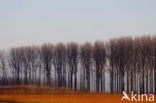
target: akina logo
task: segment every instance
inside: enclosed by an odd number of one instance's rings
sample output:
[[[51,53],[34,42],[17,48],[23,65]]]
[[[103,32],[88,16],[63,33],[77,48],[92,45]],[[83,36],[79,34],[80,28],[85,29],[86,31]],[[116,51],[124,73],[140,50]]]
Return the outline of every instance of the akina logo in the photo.
[[[153,102],[154,100],[154,95],[152,94],[143,94],[137,93],[139,94],[134,94],[133,90],[130,96],[128,96],[128,95],[124,90],[123,92],[123,96],[121,100],[121,101],[125,100],[134,102],[132,101],[140,101]]]

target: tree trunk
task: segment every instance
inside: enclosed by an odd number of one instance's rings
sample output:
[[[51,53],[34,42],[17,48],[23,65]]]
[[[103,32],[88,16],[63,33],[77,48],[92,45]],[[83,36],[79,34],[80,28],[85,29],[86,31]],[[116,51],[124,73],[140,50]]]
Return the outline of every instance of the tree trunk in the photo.
[[[144,82],[144,63],[143,65],[143,71],[142,75],[143,73],[142,78],[142,93],[144,94],[145,93],[144,90],[145,89],[144,86],[145,85]]]
[[[75,77],[74,84],[75,88],[74,86],[76,92],[77,88],[77,75],[76,74],[78,73],[75,73],[74,76]]]
[[[105,92],[105,69],[104,67],[104,71],[103,80],[103,92]]]
[[[156,93],[156,68],[154,68],[154,79],[155,91],[155,95]]]
[[[153,67],[150,71],[150,75],[151,74],[149,78],[150,78],[150,93],[153,93]]]
[[[113,64],[111,69],[110,76],[110,91],[112,95],[113,93],[113,78],[114,80],[113,76],[113,72],[114,68],[113,70]]]
[[[127,93],[129,93],[129,71],[127,69]]]
[[[148,94],[148,69],[147,67],[146,78],[146,94]]]

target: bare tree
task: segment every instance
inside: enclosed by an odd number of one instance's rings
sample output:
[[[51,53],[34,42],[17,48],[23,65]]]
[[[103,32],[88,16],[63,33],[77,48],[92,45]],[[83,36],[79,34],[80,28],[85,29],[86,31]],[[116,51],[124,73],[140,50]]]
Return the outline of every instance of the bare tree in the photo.
[[[47,85],[49,85],[50,87],[51,83],[51,71],[53,56],[53,45],[49,44],[43,44],[42,47],[42,52],[43,60],[42,58],[43,61],[44,69],[46,72],[46,77],[47,81],[46,79]]]
[[[57,77],[58,82],[57,80],[58,86],[58,87],[65,86],[66,86],[65,82],[66,84],[66,67],[65,69],[66,65],[66,48],[64,44],[62,43],[58,43],[55,48],[54,59],[54,66],[56,70],[58,78]]]
[[[10,60],[9,58],[10,62],[11,66],[12,66],[14,75],[14,80],[16,81],[14,81],[16,85],[20,85],[20,73],[22,69],[21,66],[22,68],[21,59],[21,48],[12,48],[10,52]]]
[[[154,89],[154,93],[156,94],[156,37],[155,35],[152,39],[152,46],[153,50],[152,55],[153,55],[152,58],[152,64],[153,70],[151,72],[151,80],[150,78],[151,82],[150,80],[151,86],[150,84],[151,88],[151,92],[153,92],[153,87]],[[154,80],[153,78],[154,76]],[[154,83],[154,87],[153,86]],[[153,81],[155,82],[152,82]]]
[[[119,38],[117,41],[116,52],[116,64],[117,68],[116,66],[117,72],[117,92],[121,93],[121,92],[125,90],[124,80],[125,76],[125,69],[127,61],[126,58],[126,47],[125,49],[126,40],[124,36],[123,38]]]
[[[114,88],[115,90],[114,85],[115,80],[114,79],[115,75],[114,77],[115,71],[115,59],[116,55],[115,57],[116,49],[116,40],[115,39],[111,39],[109,42],[109,50],[108,54],[109,52],[108,56],[110,65],[110,92],[113,93],[114,93]]]
[[[93,52],[93,57],[95,62],[96,68],[96,85],[97,91],[101,91],[100,90],[102,91],[102,87],[105,93],[105,68],[104,68],[106,60],[106,51],[104,42],[98,41],[96,43],[95,41]],[[102,78],[103,76],[104,78],[104,80]],[[103,84],[103,80],[104,82],[104,86]],[[99,84],[101,84],[101,85],[100,87]],[[101,83],[100,82],[101,80]],[[100,88],[101,87],[101,90]]]
[[[72,42],[68,44],[67,47],[67,60],[69,67],[69,73],[70,73],[69,77],[69,81],[67,81],[71,83],[69,83],[72,90],[73,87],[72,84],[73,86],[73,79],[72,79],[74,75],[74,90],[78,89],[77,88],[77,72],[78,58],[78,45],[76,43]]]
[[[105,75],[107,71],[110,72],[110,93],[121,93],[126,90],[129,94],[131,91],[143,93],[156,93],[156,47],[156,36],[145,36],[141,37],[138,37],[134,38],[128,37],[124,37],[112,39],[108,42],[96,41],[93,46],[91,43],[87,42],[79,47],[79,45],[73,42],[66,45],[62,43],[59,43],[54,46],[51,44],[44,44],[41,46],[30,46],[18,47],[10,49],[9,52],[3,51],[0,50],[0,67],[1,75],[0,73],[1,80],[0,78],[1,85],[26,85],[30,84],[35,85],[44,85],[51,86],[55,75],[55,86],[58,87],[67,86],[74,90],[78,90],[79,88],[78,82],[83,90],[94,91],[96,86],[97,92],[105,92],[105,85]]]
[[[83,84],[85,87],[85,77],[87,81],[87,89],[89,92],[90,88],[90,73],[92,61],[92,45],[88,42],[86,42],[81,48],[81,61],[84,73],[84,77],[83,81],[84,79],[84,84]]]
[[[127,93],[130,93],[130,90],[133,91],[133,77],[134,73],[133,75],[134,71],[133,73],[134,69],[132,65],[133,65],[132,61],[133,63],[133,41],[131,37],[128,37],[124,38],[125,42],[124,46],[125,50],[125,58],[124,56],[125,60],[125,73],[127,71],[126,75],[127,73],[126,78],[127,76]]]
[[[7,73],[6,62],[5,51],[0,51],[0,68],[2,71],[2,85],[6,85],[7,83]]]

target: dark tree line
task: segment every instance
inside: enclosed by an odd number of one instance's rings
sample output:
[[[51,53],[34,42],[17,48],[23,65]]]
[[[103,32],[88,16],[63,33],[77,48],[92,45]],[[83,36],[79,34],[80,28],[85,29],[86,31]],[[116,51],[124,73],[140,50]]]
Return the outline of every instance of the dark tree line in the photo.
[[[70,88],[76,91],[77,90],[89,91],[98,92],[107,92],[109,87],[110,93],[122,93],[122,91],[127,91],[127,93],[131,93],[131,91],[143,93],[156,93],[156,36],[144,36],[135,38],[129,37],[123,37],[109,40],[109,42],[97,41],[93,44],[88,42],[82,45],[72,42],[67,44],[59,43],[55,45],[48,43],[41,46],[26,46],[22,47],[12,48],[8,51],[0,50],[0,85],[35,85],[40,86],[45,85],[53,87],[63,87]],[[105,82],[109,80],[109,84]],[[108,76],[105,75],[108,74]]]
[[[151,37],[149,36],[143,36],[145,37],[141,37],[135,38],[127,37],[116,39],[114,39],[110,40],[109,45],[109,51],[108,55],[110,67],[110,92],[113,93],[120,93],[124,90],[125,90],[129,93],[131,91],[143,93],[155,93],[156,91],[156,78],[155,80],[156,74],[155,75],[156,67],[155,65],[156,61],[156,57],[155,59],[156,50],[155,52],[156,46],[155,48],[156,42],[156,36]]]

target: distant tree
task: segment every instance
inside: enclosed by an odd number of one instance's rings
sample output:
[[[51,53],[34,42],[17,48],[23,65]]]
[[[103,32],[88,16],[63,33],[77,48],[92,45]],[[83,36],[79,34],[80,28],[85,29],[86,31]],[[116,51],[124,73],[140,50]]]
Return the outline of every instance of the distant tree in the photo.
[[[108,54],[109,52],[108,56],[110,65],[110,92],[113,93],[114,93],[114,88],[115,90],[114,86],[115,87],[114,83],[115,85],[115,62],[116,58],[115,60],[116,55],[115,57],[116,51],[116,40],[115,39],[111,39],[109,42],[109,50]]]
[[[145,86],[146,84],[145,88],[146,87],[145,91],[146,89],[145,93],[148,94],[149,92],[149,74],[152,69],[152,48],[153,50],[152,45],[151,37],[149,36],[147,37],[146,38],[146,48],[145,49],[147,53],[146,56],[146,61],[145,66],[146,64],[145,73],[145,83],[146,81]],[[152,74],[151,73],[151,75],[152,75]]]
[[[140,38],[135,38],[134,41],[134,61],[133,59],[134,63],[133,61],[134,70],[135,74],[134,72],[135,77],[134,75],[135,79],[136,78],[134,82],[135,82],[135,84],[136,92],[140,92],[139,88],[140,90],[140,85],[138,84],[141,84],[141,52],[140,54],[141,50],[141,45],[140,47],[141,42]]]
[[[74,90],[78,89],[77,88],[77,72],[78,58],[78,45],[76,43],[72,42],[68,44],[67,47],[67,62],[69,66],[69,72],[70,74],[68,83],[69,82],[71,83],[69,83],[72,90],[73,86],[72,88],[73,83],[73,79],[72,79],[74,75]]]
[[[54,57],[54,66],[56,70],[58,78],[57,76],[57,79],[58,87],[66,86],[65,82],[66,84],[66,48],[64,44],[62,43],[58,43],[55,48]]]
[[[151,79],[151,82],[150,82],[152,86],[152,83],[154,84],[154,87],[151,86],[151,93],[153,91],[153,88],[154,88],[154,93],[156,94],[156,36],[155,36],[152,38],[152,48],[153,48],[153,53],[152,54],[153,56],[152,57],[153,57],[153,60],[152,60],[153,71],[151,75],[151,78],[153,78],[152,74],[154,74],[154,80],[153,79]],[[152,82],[153,80],[154,82]],[[154,72],[154,73],[153,73]]]
[[[20,73],[22,69],[21,56],[22,56],[21,53],[21,48],[12,48],[10,52],[10,57],[9,61],[10,59],[10,64],[12,67],[10,68],[13,68],[14,82],[16,85],[20,85]]]
[[[42,47],[42,56],[43,60],[42,58],[43,62],[44,69],[46,72],[46,79],[47,85],[51,86],[51,71],[53,56],[53,51],[54,53],[53,49],[53,45],[49,44],[43,44]]]
[[[145,68],[147,64],[146,61],[147,63],[148,52],[150,49],[148,44],[149,40],[148,41],[149,38],[145,36],[140,38],[141,40],[141,45],[140,43],[141,51],[141,66],[142,70],[141,68],[142,74],[142,81],[140,90],[142,90],[139,92],[144,93],[145,93],[145,73],[146,69],[145,71],[146,68]]]
[[[23,69],[24,77],[24,85],[27,85],[28,83],[28,69],[29,67],[28,68],[29,62],[27,57],[28,57],[27,53],[28,55],[27,51],[28,53],[28,49],[27,49],[23,47],[22,49],[21,47],[21,61]]]
[[[95,62],[96,68],[96,85],[97,91],[101,91],[100,90],[102,91],[102,87],[105,93],[105,68],[104,68],[106,61],[106,50],[104,42],[98,41],[96,42],[95,42],[93,50],[93,57]],[[104,78],[104,80],[102,78],[103,76]],[[103,80],[104,82],[104,86],[103,84]],[[99,84],[101,84],[101,85],[100,87]],[[101,83],[100,82],[101,80]],[[101,90],[100,88],[101,87]]]
[[[81,48],[81,55],[80,53],[81,57],[81,61],[83,69],[84,73],[83,71],[84,75],[83,74],[84,78],[83,81],[84,79],[84,84],[83,84],[85,87],[85,78],[87,81],[87,89],[89,92],[90,88],[90,73],[92,61],[92,49],[93,49],[92,45],[88,42],[86,42]]]
[[[110,42],[96,41],[93,46],[89,41],[82,45],[72,42],[66,45],[62,43],[59,43],[54,46],[51,44],[44,44],[41,46],[24,46],[12,48],[8,51],[4,51],[0,50],[0,85],[36,85],[38,86],[43,85],[52,86],[54,78],[55,80],[55,87],[68,87],[74,90],[78,90],[79,88],[83,90],[92,91],[105,92],[105,85],[105,74],[110,72],[108,80],[110,80],[110,93],[122,93],[122,91],[127,91],[127,93],[131,93],[131,91],[143,93],[156,93],[156,36],[143,36],[134,38],[130,37],[125,37],[115,38],[108,41]]]
[[[125,50],[125,58],[124,56],[125,60],[125,73],[126,71],[128,72],[124,74],[128,74],[126,75],[127,79],[127,93],[130,93],[130,90],[133,91],[133,80],[134,82],[133,77],[134,73],[133,75],[134,72],[133,63],[132,64],[133,60],[133,39],[130,37],[126,37],[124,38],[125,42],[124,46]]]
[[[151,70],[150,73],[150,93],[155,93],[156,95],[156,81],[155,83],[156,79],[156,36],[153,36],[151,39],[152,43],[151,45],[152,51],[151,49],[152,54],[151,61],[152,59],[151,63],[151,67],[152,66],[150,70]],[[153,90],[154,87],[154,92]]]
[[[37,47],[37,59],[38,71],[38,75],[37,73],[38,77],[38,81],[37,85],[40,86],[41,86],[42,82],[42,78],[43,80],[42,75],[42,74],[44,70],[43,68],[44,68],[43,64],[43,60],[42,49],[39,47]]]
[[[116,60],[117,66],[117,84],[118,82],[117,87],[117,92],[121,93],[121,92],[125,90],[124,82],[125,72],[125,67],[127,62],[126,57],[126,51],[125,47],[126,41],[124,37],[123,38],[119,38],[117,41],[117,49],[116,47],[117,51],[116,54],[117,58],[116,56],[117,62]]]
[[[7,85],[7,74],[6,61],[5,51],[0,51],[0,70],[2,70],[2,85]]]

